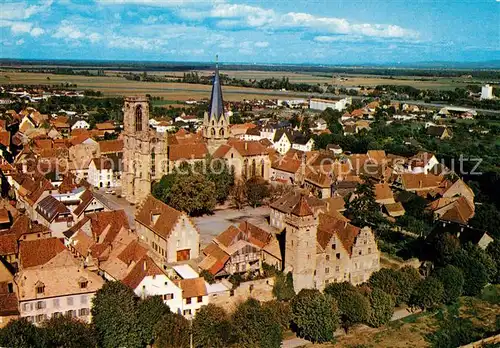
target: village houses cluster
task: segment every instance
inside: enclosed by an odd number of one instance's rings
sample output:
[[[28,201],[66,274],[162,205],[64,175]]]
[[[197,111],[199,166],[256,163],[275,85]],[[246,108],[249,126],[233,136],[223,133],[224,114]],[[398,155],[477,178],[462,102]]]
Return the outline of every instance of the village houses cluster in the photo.
[[[243,283],[236,288],[227,279],[235,274],[261,273],[265,264],[292,274],[296,291],[306,288],[324,289],[329,283],[347,281],[360,285],[381,267],[375,232],[368,226],[355,226],[344,214],[347,196],[353,198],[357,185],[368,181],[372,183],[376,201],[387,220],[406,214],[399,193],[410,192],[433,200],[428,208],[443,225],[467,235],[467,223],[474,215],[474,193],[460,178],[450,179],[449,172],[431,153],[423,152],[408,158],[373,150],[360,154],[344,153],[338,145],[330,144],[326,150],[316,151],[313,138],[282,122],[267,120],[257,123],[231,124],[230,113],[226,112],[218,70],[216,69],[209,107],[202,121],[181,114],[184,123],[200,123],[199,132],[189,132],[182,128],[173,134],[166,131],[169,125],[150,119],[148,99],[141,97],[126,97],[123,108],[124,120],[122,127],[111,122],[99,124],[92,131],[83,119],[70,125],[68,116],[44,115],[32,108],[7,112],[9,123],[0,120],[2,198],[0,206],[0,326],[19,316],[38,324],[51,317],[66,314],[87,321],[91,320],[92,297],[108,281],[121,281],[141,297],[160,295],[173,312],[192,318],[203,305],[215,303],[230,309],[248,296],[263,300],[272,298],[273,279],[265,278]],[[269,224],[256,224],[243,220],[222,231],[208,243],[203,244],[199,229],[192,218],[152,197],[151,184],[186,162],[193,164],[209,157],[226,161],[233,170],[236,179],[258,176],[274,185],[285,185],[289,192],[269,204]],[[375,102],[343,115],[341,120],[346,134],[368,127],[373,114],[380,105]],[[351,100],[335,101],[311,99],[308,103],[315,108],[344,110]],[[126,209],[118,209],[105,197],[120,188],[122,197],[130,203]],[[324,120],[318,119],[311,127],[312,132],[320,133],[328,131]],[[477,243],[484,246],[492,239],[485,233]],[[105,135],[119,133],[115,140],[104,140]],[[211,275],[216,282],[208,283],[202,273]]]

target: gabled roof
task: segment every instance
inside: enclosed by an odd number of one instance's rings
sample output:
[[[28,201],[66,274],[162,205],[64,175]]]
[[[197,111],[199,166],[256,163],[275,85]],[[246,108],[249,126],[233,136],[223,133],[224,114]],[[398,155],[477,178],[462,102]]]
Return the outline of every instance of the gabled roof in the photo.
[[[144,255],[135,265],[132,269],[122,281],[126,285],[133,289],[136,289],[144,278],[148,276],[165,275],[162,269],[148,256]]]
[[[297,192],[290,192],[272,203],[270,206],[271,208],[276,209],[286,214],[291,213],[294,208],[298,203],[301,197],[302,197],[301,193]],[[313,209],[326,207],[326,202],[323,201],[313,196],[305,196],[309,207]]]
[[[63,215],[70,215],[71,213],[69,209],[63,203],[52,196],[53,195],[48,195],[37,204],[36,210],[41,216],[45,218],[46,221],[51,222],[58,216],[62,214]]]
[[[129,225],[127,216],[124,210],[116,210],[112,211],[104,211],[93,213],[87,215],[91,220],[91,227],[93,235],[95,240],[99,239],[99,245],[100,244],[107,244],[112,243],[122,228],[129,229]],[[97,238],[104,234],[106,232],[104,240],[100,240],[102,238]]]
[[[361,230],[360,228],[352,225],[344,220],[338,219],[332,215],[326,214],[320,214],[319,219],[318,233],[317,236],[318,242],[324,250],[334,233],[336,234],[341,241],[344,247],[350,256],[352,253],[352,248],[355,242],[356,238]]]
[[[0,234],[0,256],[5,256],[10,255],[17,254],[18,250],[18,247],[16,235],[12,233],[7,233],[3,234]]]
[[[374,192],[376,201],[386,200],[390,199],[394,200],[394,196],[392,191],[388,183],[379,183],[374,185]]]
[[[73,212],[76,216],[80,216],[85,210],[92,201],[94,198],[93,192],[87,189],[81,194],[80,199],[80,204],[75,208]]]
[[[199,277],[199,278],[186,279],[182,279],[176,282],[177,284],[183,291],[182,298],[190,298],[195,297],[204,296],[208,294],[204,278]]]
[[[40,239],[28,241],[21,241],[19,249],[19,259],[21,268],[28,268],[42,265],[48,262],[60,253],[67,250],[61,241],[57,238],[47,238],[43,239]]]
[[[183,213],[171,207],[150,195],[149,195],[137,212],[135,217],[136,221],[147,227],[158,235],[166,240],[170,235],[177,222]]]
[[[203,159],[207,156],[209,152],[206,144],[202,143],[193,143],[188,145],[183,144],[171,145],[169,147],[169,159],[172,161],[177,161],[199,159]]]
[[[286,172],[295,174],[300,169],[302,161],[298,159],[283,157],[282,157],[272,163],[272,168],[277,170],[284,171]]]
[[[101,154],[123,152],[124,142],[120,139],[116,139],[118,140],[114,140],[100,141],[98,142]]]
[[[147,247],[136,240],[134,240],[126,246],[123,250],[117,257],[123,262],[129,266],[132,262],[138,262],[142,258],[147,255],[148,249]]]

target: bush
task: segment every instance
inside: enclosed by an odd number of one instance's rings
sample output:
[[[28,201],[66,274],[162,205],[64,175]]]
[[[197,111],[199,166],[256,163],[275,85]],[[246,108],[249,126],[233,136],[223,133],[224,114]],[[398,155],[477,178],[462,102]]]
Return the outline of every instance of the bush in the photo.
[[[175,313],[168,313],[155,325],[153,332],[155,337],[155,342],[154,346],[157,348],[188,348],[190,344],[190,326],[189,321],[179,314]]]
[[[24,348],[28,347],[33,348],[41,348],[46,346],[46,344],[43,340],[38,329],[25,318],[21,318],[21,319],[10,321],[4,328],[0,329],[0,347],[19,348]]]
[[[365,323],[369,320],[371,313],[371,309],[369,300],[367,298],[357,291],[347,291],[344,295],[337,299],[338,307],[339,309],[342,326],[347,333],[349,328],[356,324]]]
[[[292,327],[299,337],[302,337],[313,342],[321,343],[331,341],[334,333],[338,326],[339,318],[338,308],[335,300],[328,295],[321,294],[318,290],[303,289],[291,300],[292,322]]]
[[[83,322],[68,316],[62,316],[58,317],[52,317],[42,325],[47,346],[53,347],[76,348],[81,348],[96,347],[97,343],[97,336],[92,325]]]

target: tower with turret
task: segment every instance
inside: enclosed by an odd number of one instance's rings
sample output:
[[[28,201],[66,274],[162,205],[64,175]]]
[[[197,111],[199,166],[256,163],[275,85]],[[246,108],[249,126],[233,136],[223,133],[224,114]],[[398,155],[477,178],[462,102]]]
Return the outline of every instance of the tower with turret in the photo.
[[[308,204],[305,196],[301,195],[299,200],[290,213],[285,219],[286,238],[285,247],[285,272],[292,272],[294,289],[298,293],[301,289],[308,288],[316,288],[315,280],[317,244],[316,240],[319,221]]]

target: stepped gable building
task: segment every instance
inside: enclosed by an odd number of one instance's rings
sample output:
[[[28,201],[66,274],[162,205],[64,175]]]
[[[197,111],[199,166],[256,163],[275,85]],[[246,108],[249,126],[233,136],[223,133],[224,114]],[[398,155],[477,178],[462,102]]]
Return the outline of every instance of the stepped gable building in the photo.
[[[360,284],[368,280],[372,273],[378,270],[380,266],[380,254],[372,230],[368,227],[360,228],[352,225],[342,215],[326,213],[327,209],[316,204],[315,199],[301,194],[298,200],[296,195],[288,195],[277,201],[277,204],[271,205],[272,210],[280,210],[284,216],[285,234],[284,272],[292,272],[295,292],[305,288],[312,288],[323,290],[328,283],[348,281],[354,284]],[[285,197],[289,199],[291,204],[287,204]]]
[[[147,98],[143,97],[126,97],[124,105],[123,160],[122,193],[126,200],[132,203],[137,204],[144,200],[150,192],[152,182],[156,180],[160,180],[162,176],[168,172],[168,161],[167,136],[159,133],[149,128],[149,107]]]
[[[216,66],[213,81],[210,104],[208,112],[205,112],[203,124],[202,133],[208,144],[209,150],[212,153],[221,145],[226,143],[230,136],[230,122],[229,117],[225,112],[220,77],[217,63]]]

